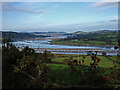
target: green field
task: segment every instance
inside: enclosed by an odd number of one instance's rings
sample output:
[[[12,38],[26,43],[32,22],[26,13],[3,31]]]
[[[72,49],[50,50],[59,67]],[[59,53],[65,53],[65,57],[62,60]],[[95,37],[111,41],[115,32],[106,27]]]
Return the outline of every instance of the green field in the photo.
[[[117,45],[118,42],[113,42],[109,44],[107,42],[103,41],[91,41],[93,40],[89,41],[85,41],[81,40],[75,41],[67,40],[69,41],[64,41],[60,40],[62,41],[58,40],[53,40],[55,41],[51,41],[51,44],[55,44],[66,45],[79,45],[77,46],[82,45],[86,45],[99,46],[112,45]]]
[[[76,59],[82,60],[83,58],[83,56],[85,56],[84,66],[80,65],[78,66],[74,66],[76,70],[80,70],[73,73],[71,71],[69,66],[63,62],[64,60],[69,58],[71,55],[55,55],[55,58],[51,60],[53,61],[51,62],[55,62],[47,65],[52,69],[52,71],[54,78],[58,78],[57,79],[52,81],[55,83],[57,83],[63,85],[92,85],[94,83],[95,85],[94,81],[95,83],[98,76],[95,75],[97,74],[93,74],[93,75],[94,76],[90,79],[87,74],[86,76],[85,73],[88,72],[90,71],[87,71],[89,66],[90,66],[90,62],[93,62],[93,59],[92,61],[90,56],[81,55],[80,56],[76,55],[72,55],[73,56],[73,60]],[[114,66],[113,61],[110,60],[103,56],[96,56],[101,59],[101,60],[98,65],[98,68],[102,71],[104,68],[105,70],[105,74],[107,74],[105,75],[110,74],[110,70],[107,68],[112,67]],[[115,57],[117,56],[109,56],[109,58],[113,59],[115,62],[117,58]],[[116,67],[118,68],[113,69],[116,70],[120,69],[120,68]],[[82,83],[83,80],[86,83]],[[118,65],[116,62],[115,64],[118,66]],[[91,80],[93,78],[95,79],[93,80]],[[81,71],[81,76],[80,74]],[[89,82],[89,78],[90,80]]]
[[[106,68],[109,67],[113,66],[113,62],[106,58],[107,57],[102,56],[98,56],[99,59],[100,57],[101,61],[99,62],[99,66],[102,67]],[[90,62],[93,62],[93,60],[91,60],[91,56],[85,56],[86,58],[85,57],[85,62],[84,62],[86,66],[90,66]],[[59,62],[63,63],[63,60],[69,58],[67,57],[60,57],[58,58],[59,57],[55,58],[51,61]],[[82,60],[84,55],[81,55],[80,57],[76,55],[72,58],[75,59],[77,59]],[[110,58],[116,61],[116,56],[111,56]]]

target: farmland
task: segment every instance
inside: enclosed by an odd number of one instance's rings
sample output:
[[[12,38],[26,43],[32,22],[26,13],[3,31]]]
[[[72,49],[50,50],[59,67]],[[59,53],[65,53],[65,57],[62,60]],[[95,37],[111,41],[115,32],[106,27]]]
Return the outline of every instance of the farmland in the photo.
[[[52,41],[51,44],[59,44],[72,45],[76,45],[81,46],[81,45],[96,46],[110,46],[118,44],[117,43],[117,33],[118,35],[117,31],[108,31],[110,30],[106,31],[102,30],[104,31],[89,32],[77,33],[73,33],[73,36],[70,36],[64,39],[57,39]]]
[[[56,54],[54,58],[53,60],[52,58],[52,61],[53,63],[46,64],[53,70],[51,71],[55,74],[52,76],[55,76],[53,77],[57,79],[55,80],[54,78],[53,82],[61,85],[87,85],[96,86],[99,82],[97,83],[97,78],[100,76],[96,76],[96,74],[94,77],[94,73],[90,80],[89,76],[90,72],[88,71],[87,71],[90,66],[90,63],[94,61],[92,59],[91,61],[91,56],[81,55],[62,55],[62,54],[60,55]],[[98,64],[98,65],[97,69],[102,70],[100,71],[105,70],[105,75],[106,75],[110,74],[110,70],[109,68],[114,66],[113,61],[110,60],[103,56],[98,56],[98,59],[99,57],[101,61]],[[83,57],[85,57],[84,66],[83,64],[76,66],[74,66],[76,70],[75,72],[72,72],[70,68],[64,61],[65,60],[69,59],[69,57],[70,57],[73,56],[73,60],[76,59],[78,59],[82,61]],[[108,56],[112,59],[116,61],[117,60],[117,56]],[[115,70],[119,70],[120,68],[116,67],[118,68],[113,69]],[[118,65],[116,62],[115,64],[118,66]],[[81,82],[83,81],[84,83]],[[96,83],[94,83],[95,81]],[[92,79],[94,80],[91,80]]]
[[[76,59],[78,59],[82,61],[83,57],[86,57],[84,63],[85,66],[90,66],[90,63],[94,61],[91,59],[91,56],[81,55],[66,55],[62,54],[64,55],[60,54],[62,55],[57,54],[59,55],[56,54],[54,59],[51,61],[59,62],[57,63],[61,62],[59,63],[64,63],[63,60],[66,59],[67,59],[71,56],[73,56],[73,60]],[[105,68],[112,67],[113,66],[113,62],[106,58],[107,57],[101,56],[99,54],[98,58],[102,59],[101,60],[98,65],[101,67]],[[118,56],[109,56],[110,58],[116,61],[117,57]]]

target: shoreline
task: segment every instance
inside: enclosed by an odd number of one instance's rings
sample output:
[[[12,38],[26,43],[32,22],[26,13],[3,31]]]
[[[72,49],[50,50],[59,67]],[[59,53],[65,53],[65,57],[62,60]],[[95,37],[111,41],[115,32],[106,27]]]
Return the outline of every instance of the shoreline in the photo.
[[[81,46],[90,47],[88,46],[93,47],[107,47],[111,48],[115,46],[113,45],[75,45],[63,44],[57,44],[53,43],[55,44],[49,43],[52,45],[62,45],[75,46]]]
[[[88,49],[84,48],[78,49],[66,49],[64,48],[60,49],[46,48],[31,48],[34,49],[36,51],[41,51],[42,52],[46,50],[52,52],[57,52],[70,53],[87,53],[88,51],[92,51],[93,52],[98,51],[98,53],[106,52],[107,53],[117,53],[119,52],[114,50],[108,51],[110,50],[97,49]],[[24,49],[22,48],[17,48],[20,49]]]

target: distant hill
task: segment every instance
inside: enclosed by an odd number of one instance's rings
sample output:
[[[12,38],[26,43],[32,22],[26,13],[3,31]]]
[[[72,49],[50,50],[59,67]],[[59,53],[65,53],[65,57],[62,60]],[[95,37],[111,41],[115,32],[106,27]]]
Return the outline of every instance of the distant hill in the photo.
[[[118,30],[100,30],[98,31],[94,31],[91,33],[105,33],[114,32],[118,32]]]
[[[109,33],[114,32],[118,32],[118,30],[97,30],[99,31],[94,31],[88,32],[78,31],[71,34],[85,34],[98,33]]]
[[[2,38],[8,38],[8,36],[11,40],[12,38],[12,41],[20,40],[25,39],[30,39],[38,37],[47,37],[49,36],[39,35],[35,35],[31,33],[27,33],[23,32],[22,33],[18,32],[20,33],[16,32],[11,32],[5,31],[7,32],[3,31],[2,32]]]
[[[88,32],[78,31],[72,34],[81,34],[86,33]]]
[[[22,40],[23,39],[31,39],[39,37],[49,37],[54,36],[52,37],[57,36],[64,35],[67,33],[65,32],[14,32],[6,31],[2,31],[2,37],[4,38],[8,37],[12,39],[12,41]]]
[[[118,40],[117,36],[118,38],[118,30],[102,30],[98,31],[86,32],[78,31],[76,32],[71,34],[71,35],[66,38],[59,40],[53,41],[52,44],[60,44],[75,45],[96,45],[100,46],[109,45],[117,45]]]

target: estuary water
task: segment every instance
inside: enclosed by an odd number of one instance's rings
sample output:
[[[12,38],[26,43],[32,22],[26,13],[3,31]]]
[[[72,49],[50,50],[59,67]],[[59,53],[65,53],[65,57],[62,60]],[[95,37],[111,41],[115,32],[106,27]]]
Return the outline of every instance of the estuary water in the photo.
[[[117,55],[117,52],[114,50],[114,47],[106,47],[92,46],[79,46],[65,45],[60,45],[50,44],[50,42],[52,39],[50,38],[64,38],[64,36],[62,37],[52,37],[46,38],[43,40],[26,40],[13,42],[13,44],[14,44],[18,47],[22,47],[29,46],[31,48],[41,48],[42,50],[38,49],[36,49],[36,52],[43,52],[43,50],[44,49],[49,49],[47,48],[52,49],[60,49],[58,50],[51,50],[52,53],[63,54],[81,54],[86,55],[87,53],[87,51],[86,53],[87,49],[99,49],[99,51],[104,51],[108,52],[107,54],[110,55]],[[62,49],[74,49],[72,51],[70,50],[64,51],[66,50],[59,50]],[[114,51],[116,52],[111,53],[110,54],[109,51]],[[80,51],[75,49],[81,49]],[[97,54],[101,55],[101,53],[99,53]],[[86,51],[84,50],[85,48],[86,50]],[[82,53],[81,51],[82,50]]]

